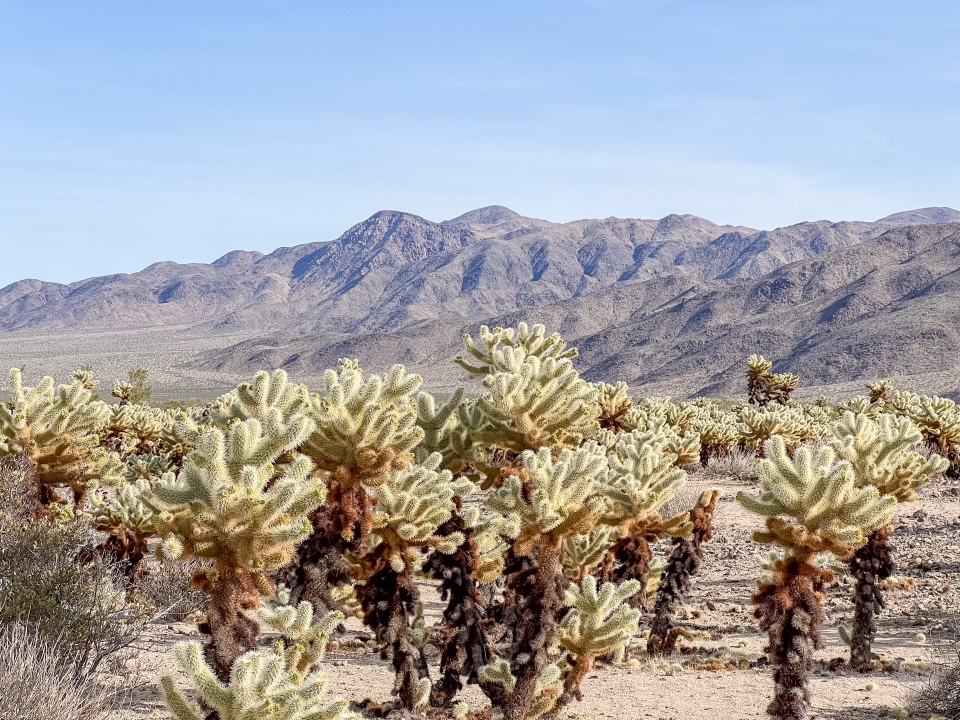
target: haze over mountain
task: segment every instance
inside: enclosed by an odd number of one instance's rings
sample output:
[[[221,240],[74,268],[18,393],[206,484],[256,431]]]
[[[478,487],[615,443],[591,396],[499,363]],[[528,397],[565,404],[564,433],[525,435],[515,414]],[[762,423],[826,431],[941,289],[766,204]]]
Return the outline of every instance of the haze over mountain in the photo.
[[[455,355],[463,330],[487,323],[544,322],[581,346],[580,368],[592,379],[623,379],[646,386],[677,380],[685,392],[732,392],[730,369],[751,353],[761,351],[814,384],[902,372],[924,372],[956,364],[960,341],[955,319],[960,313],[960,212],[945,207],[902,212],[873,222],[808,222],[768,231],[718,225],[693,215],[671,215],[659,220],[609,218],[560,223],[524,217],[504,207],[492,205],[438,224],[403,212],[381,211],[335,240],[281,248],[269,254],[235,251],[208,265],[159,262],[138,273],[94,278],[66,285],[26,279],[0,290],[0,330],[19,336],[74,331],[94,333],[128,331],[157,326],[177,326],[191,332],[245,334],[249,340],[190,359],[187,365],[238,374],[269,365],[312,376],[345,355],[371,358],[379,365],[399,360],[414,365]],[[436,371],[435,382],[457,382],[453,367]]]

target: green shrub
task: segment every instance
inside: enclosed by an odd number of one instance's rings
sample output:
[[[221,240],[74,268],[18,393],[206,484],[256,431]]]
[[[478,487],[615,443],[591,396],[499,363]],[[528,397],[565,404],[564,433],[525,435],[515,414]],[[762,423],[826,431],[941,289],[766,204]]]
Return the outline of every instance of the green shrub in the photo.
[[[22,470],[8,463],[0,469],[0,622],[0,629],[23,625],[47,642],[54,643],[63,666],[78,680],[91,677],[105,658],[131,646],[141,634],[149,615],[149,608],[142,604],[128,603],[118,567],[94,553],[93,533],[88,523],[79,519],[29,519],[29,503],[22,490],[29,485]]]

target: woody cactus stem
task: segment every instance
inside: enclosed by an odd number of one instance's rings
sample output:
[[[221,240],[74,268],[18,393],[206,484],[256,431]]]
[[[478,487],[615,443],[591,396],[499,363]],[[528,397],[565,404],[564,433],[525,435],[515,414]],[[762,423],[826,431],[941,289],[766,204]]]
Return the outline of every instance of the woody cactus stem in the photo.
[[[668,654],[675,648],[679,630],[673,627],[673,618],[677,607],[691,589],[693,577],[698,574],[704,560],[703,543],[711,541],[713,534],[713,519],[721,491],[717,489],[710,489],[703,492],[690,515],[693,522],[693,531],[690,539],[678,537],[673,540],[674,546],[659,586],[654,610],[655,614],[647,644],[647,651],[651,654]]]
[[[856,578],[855,591],[855,609],[851,642],[851,666],[862,673],[872,669],[872,656],[871,643],[876,630],[876,615],[885,607],[879,582],[891,576],[895,569],[891,548],[888,542],[889,528],[883,527],[871,533],[866,544],[858,549],[849,562],[850,574]]]
[[[519,621],[510,655],[512,659],[511,669],[516,679],[516,684],[504,709],[504,720],[525,720],[528,710],[534,703],[537,687],[537,681],[549,663],[548,650],[558,626],[557,615],[564,609],[563,582],[560,572],[561,545],[559,541],[550,545],[542,545],[539,550],[536,566],[511,577],[508,592],[513,596]]]
[[[377,640],[381,645],[381,656],[390,662],[395,674],[395,683],[393,691],[405,708],[412,710],[423,702],[421,680],[429,677],[426,661],[422,648],[417,646],[411,626],[411,620],[420,616],[419,597],[409,566],[399,573],[395,572],[383,558],[382,545],[373,562],[383,561],[385,565],[365,583],[357,586],[356,593],[364,611],[363,622],[374,631]]]
[[[761,585],[758,592],[751,600],[757,607],[755,614],[762,630],[768,633],[769,642],[765,650],[771,656],[776,669],[774,674],[775,688],[774,698],[767,711],[770,716],[783,720],[804,720],[811,699],[807,678],[812,667],[814,651],[823,647],[820,631],[825,618],[821,605],[826,587],[835,581],[834,573],[811,564],[812,557],[796,556],[776,561],[772,581]]]
[[[432,688],[431,705],[447,708],[463,687],[462,676],[470,683],[476,683],[478,669],[490,662],[490,642],[485,628],[486,614],[483,596],[473,575],[477,569],[477,553],[471,530],[458,512],[438,529],[437,534],[445,536],[458,532],[463,533],[467,540],[452,555],[433,551],[423,568],[440,582],[441,599],[448,601],[443,616],[445,639],[440,661],[440,677]]]

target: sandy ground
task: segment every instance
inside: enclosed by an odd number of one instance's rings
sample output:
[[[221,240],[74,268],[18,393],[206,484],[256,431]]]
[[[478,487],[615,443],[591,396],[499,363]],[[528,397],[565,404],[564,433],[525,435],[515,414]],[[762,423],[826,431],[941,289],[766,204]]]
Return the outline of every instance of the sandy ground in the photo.
[[[692,633],[682,650],[664,661],[651,661],[640,649],[649,618],[645,618],[629,655],[637,661],[623,666],[602,665],[593,671],[583,685],[584,701],[573,705],[566,717],[671,720],[741,720],[764,717],[773,687],[771,668],[764,666],[764,643],[748,602],[761,572],[757,557],[765,551],[749,539],[758,522],[734,501],[735,491],[749,488],[749,483],[693,475],[682,496],[694,499],[700,490],[714,483],[727,491],[716,514],[716,537],[708,548],[705,566],[680,620]],[[811,686],[816,718],[892,718],[891,709],[904,705],[911,689],[926,681],[930,666],[960,628],[960,482],[940,478],[922,491],[920,501],[898,507],[894,536],[898,566],[874,648],[891,669],[863,675],[829,670],[829,660],[847,656],[836,627],[851,622],[850,586],[841,584],[831,589],[825,604],[829,619]],[[176,642],[198,636],[192,623],[154,625],[147,643],[152,646],[122,667],[129,680],[139,683],[126,710],[115,713],[118,720],[166,717],[154,678],[162,672],[179,676],[169,651]],[[393,676],[376,653],[348,642],[364,632],[359,622],[351,619],[340,646],[328,653],[323,669],[329,679],[330,697],[389,700]],[[421,583],[429,623],[438,619],[443,606],[431,582]],[[482,694],[472,686],[463,697],[473,708],[484,706]]]

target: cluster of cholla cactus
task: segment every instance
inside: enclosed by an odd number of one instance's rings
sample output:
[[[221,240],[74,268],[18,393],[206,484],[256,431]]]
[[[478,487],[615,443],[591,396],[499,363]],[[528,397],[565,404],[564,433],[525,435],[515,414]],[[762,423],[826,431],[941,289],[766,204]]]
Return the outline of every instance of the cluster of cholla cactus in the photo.
[[[739,501],[766,522],[754,539],[780,548],[769,578],[761,583],[753,602],[776,669],[776,691],[768,712],[777,718],[800,718],[809,704],[807,678],[824,618],[820,603],[834,576],[822,563],[827,554],[848,562],[856,583],[850,664],[864,670],[871,666],[870,643],[883,599],[878,581],[893,572],[889,539],[893,503],[914,500],[919,487],[960,457],[960,413],[950,401],[894,391],[889,382],[868,385],[869,395],[839,406],[791,400],[799,379],[755,355],[748,359],[749,403],[631,397],[626,384],[588,383],[573,366],[577,351],[539,325],[481,329],[456,362],[483,387],[473,398],[460,388],[441,403],[399,364],[383,374],[365,374],[353,359],[326,373],[324,392],[314,394],[279,371],[261,374],[203,407],[166,411],[133,401],[132,385],[116,383],[114,407],[97,400],[92,375],[80,371],[58,388],[49,377],[32,389],[13,371],[11,401],[0,406],[0,454],[22,453],[32,465],[39,512],[84,513],[107,538],[99,548],[122,562],[131,585],[140,580],[151,544],[162,559],[201,560],[194,581],[210,599],[200,625],[206,644],[182,643],[175,651],[200,703],[196,705],[166,677],[161,685],[176,720],[280,717],[292,720],[357,719],[346,701],[325,701],[321,664],[327,641],[349,613],[363,620],[395,674],[394,695],[404,711],[448,718],[470,715],[456,700],[466,684],[478,685],[493,706],[484,717],[554,718],[581,695],[581,684],[597,660],[621,657],[652,597],[648,653],[672,653],[682,632],[673,621],[703,564],[721,492],[708,488],[691,508],[667,512],[691,468],[737,451],[758,456],[759,495],[739,494]],[[438,626],[426,628],[417,575],[437,580],[445,606]],[[439,674],[431,678],[426,642],[439,648]],[[263,629],[281,636],[268,650],[257,641]],[[669,557],[656,557],[660,543],[670,543]],[[917,454],[921,443],[939,454]]]
[[[814,453],[802,446],[791,459],[783,440],[776,436],[765,442],[765,458],[759,461],[759,497],[740,492],[738,499],[743,506],[765,519],[765,530],[754,533],[755,542],[778,545],[784,552],[783,557],[775,562],[772,579],[762,582],[753,600],[761,628],[768,633],[767,651],[775,665],[775,695],[767,711],[771,716],[784,720],[800,720],[806,717],[810,704],[808,681],[815,650],[822,646],[821,627],[825,618],[821,605],[826,587],[835,582],[835,574],[816,563],[817,556],[826,552],[844,560],[866,542],[869,534],[890,522],[896,500],[870,485],[859,487],[849,461],[837,459],[833,449],[826,445]]]
[[[110,409],[105,403],[93,399],[93,390],[86,375],[73,377],[70,383],[57,386],[52,378],[46,377],[35,387],[23,386],[22,371],[15,369],[10,372],[11,401],[0,405],[0,455],[23,454],[31,466],[31,476],[36,484],[37,501],[45,508],[64,504],[65,500],[57,491],[64,488],[72,495],[67,501],[81,506],[89,487],[94,483],[114,484],[123,478],[123,466],[117,454],[109,452],[100,446],[100,433],[104,431],[110,418]]]
[[[789,401],[791,393],[795,390],[799,383],[799,376],[789,373],[771,373],[772,363],[759,355],[751,355],[747,361],[747,386],[750,402],[762,407],[772,402],[784,405]]]

